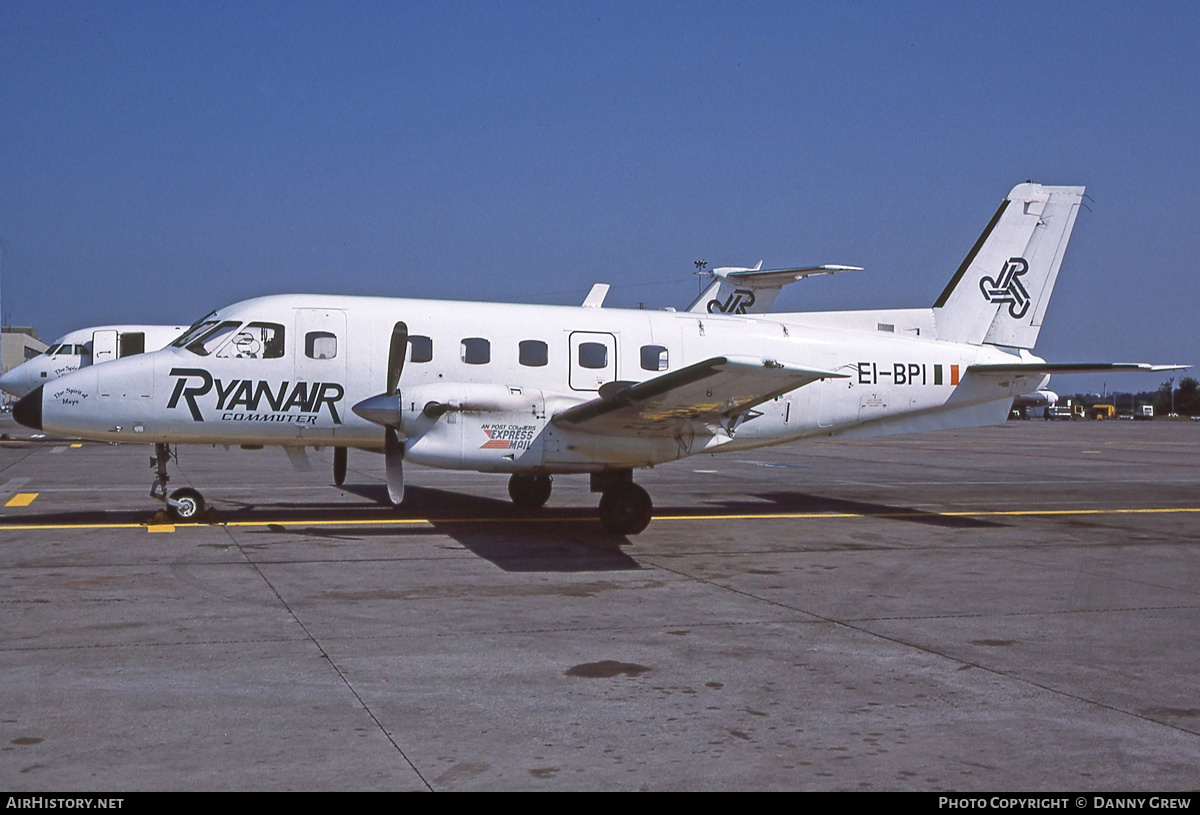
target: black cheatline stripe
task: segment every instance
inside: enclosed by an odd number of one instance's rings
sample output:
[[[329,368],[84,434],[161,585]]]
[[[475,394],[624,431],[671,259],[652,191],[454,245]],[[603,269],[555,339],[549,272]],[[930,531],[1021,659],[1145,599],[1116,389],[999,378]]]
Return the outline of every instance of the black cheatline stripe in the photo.
[[[933,308],[940,308],[944,306],[953,290],[958,284],[968,268],[988,238],[1010,202],[1009,198],[1005,200],[1001,204],[991,220],[966,257],[935,303]]]

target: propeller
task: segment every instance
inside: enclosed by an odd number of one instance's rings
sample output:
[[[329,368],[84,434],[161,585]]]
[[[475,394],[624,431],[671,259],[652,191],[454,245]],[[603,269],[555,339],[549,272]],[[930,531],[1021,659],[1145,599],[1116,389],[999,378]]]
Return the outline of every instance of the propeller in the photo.
[[[405,445],[400,429],[402,417],[401,408],[401,398],[398,386],[404,363],[408,337],[406,324],[398,321],[393,328],[389,351],[387,377],[387,390],[383,393],[365,400],[353,406],[353,411],[363,418],[383,426],[385,431],[384,444],[386,478],[389,498],[393,505],[400,505],[404,496],[403,461],[405,454]]]
[[[403,500],[404,493],[403,462],[406,447],[399,437],[398,424],[385,426],[385,450],[386,476],[389,498],[393,506],[398,506]],[[397,421],[401,416],[398,384],[404,365],[407,343],[407,325],[399,321],[393,329],[389,351],[387,386],[386,396],[394,397],[397,407]]]

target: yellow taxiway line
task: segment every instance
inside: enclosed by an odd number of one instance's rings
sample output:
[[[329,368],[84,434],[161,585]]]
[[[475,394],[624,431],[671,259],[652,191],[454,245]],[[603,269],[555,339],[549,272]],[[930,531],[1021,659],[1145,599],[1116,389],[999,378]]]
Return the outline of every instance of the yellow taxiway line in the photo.
[[[421,526],[480,524],[515,524],[596,522],[594,516],[560,517],[544,517],[411,518],[390,518],[322,520],[318,519],[235,521],[212,523],[145,523],[7,524],[0,521],[0,531],[143,529],[149,532],[172,532],[182,528],[225,527],[290,527]],[[697,521],[765,520],[818,520],[892,518],[922,518],[926,519],[967,517],[1058,516],[1084,516],[1200,513],[1200,507],[1151,507],[1145,508],[993,510],[868,512],[856,513],[850,512],[758,513],[663,515],[654,517],[653,523]]]

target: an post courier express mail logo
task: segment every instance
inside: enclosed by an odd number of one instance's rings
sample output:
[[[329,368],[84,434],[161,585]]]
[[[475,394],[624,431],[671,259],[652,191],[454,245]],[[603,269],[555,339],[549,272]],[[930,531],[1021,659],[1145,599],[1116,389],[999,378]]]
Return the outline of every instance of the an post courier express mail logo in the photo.
[[[340,384],[319,382],[281,382],[275,385],[263,380],[250,380],[234,379],[227,383],[213,377],[208,371],[201,369],[173,368],[169,375],[179,377],[167,405],[168,409],[178,408],[181,398],[186,404],[194,421],[204,421],[198,401],[201,397],[216,398],[215,410],[230,411],[221,417],[226,421],[247,420],[315,424],[323,406],[327,407],[334,424],[342,423],[336,404],[344,397],[344,389]]]

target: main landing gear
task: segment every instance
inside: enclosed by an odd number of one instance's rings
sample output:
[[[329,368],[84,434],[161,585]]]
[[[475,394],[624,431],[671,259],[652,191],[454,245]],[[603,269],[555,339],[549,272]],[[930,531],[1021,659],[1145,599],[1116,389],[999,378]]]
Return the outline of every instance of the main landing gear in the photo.
[[[591,492],[601,492],[599,510],[601,523],[608,531],[621,535],[634,535],[644,530],[651,521],[653,509],[652,502],[647,492],[632,481],[632,470],[625,469],[591,474]]]
[[[540,508],[548,501],[552,490],[552,477],[546,474],[534,475],[515,474],[510,477],[508,491],[514,505],[518,508],[527,510]]]
[[[203,515],[205,505],[202,495],[192,488],[181,488],[167,494],[167,486],[169,479],[166,466],[172,457],[178,458],[172,455],[169,445],[157,442],[154,457],[150,459],[150,466],[156,470],[156,476],[150,492],[151,497],[163,501],[169,513],[177,520],[185,522],[195,521]]]
[[[620,535],[632,535],[640,533],[647,527],[652,517],[653,507],[648,493],[632,481],[632,469],[591,473],[591,491],[601,493],[599,509],[601,523],[610,532]],[[548,475],[515,474],[510,477],[508,489],[514,505],[519,509],[531,510],[541,508],[550,497],[552,489],[552,478]]]

